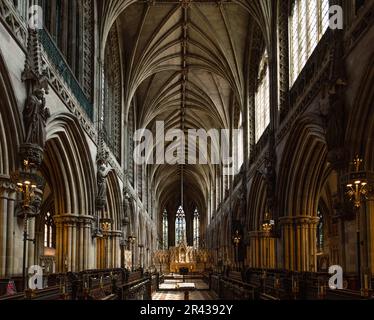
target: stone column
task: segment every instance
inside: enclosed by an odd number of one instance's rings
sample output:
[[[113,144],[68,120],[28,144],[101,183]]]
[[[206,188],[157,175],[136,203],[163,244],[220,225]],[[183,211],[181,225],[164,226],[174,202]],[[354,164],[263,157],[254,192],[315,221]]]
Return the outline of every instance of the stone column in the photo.
[[[11,183],[9,178],[4,176],[0,176],[0,276],[8,275],[12,275],[14,271],[13,269],[14,263],[14,213],[15,197],[16,195],[15,190],[15,186]]]
[[[78,216],[69,214],[63,215],[57,215],[54,217],[56,225],[56,229],[57,233],[56,238],[57,243],[56,247],[56,254],[57,260],[56,262],[57,272],[75,271],[77,267],[76,266],[77,259],[76,258],[78,245],[77,240],[77,232],[76,228]]]
[[[265,240],[261,234],[258,239],[260,244],[260,265],[258,265],[262,268],[265,268],[265,250],[266,252],[265,243],[264,239]]]
[[[117,231],[115,232],[114,245],[114,258],[115,256],[114,263],[114,268],[119,268],[121,265],[121,255],[120,240],[122,235],[121,231]]]
[[[140,267],[143,267],[144,269],[144,245],[140,244],[139,247],[139,261]]]
[[[85,270],[84,267],[84,244],[85,246],[84,232],[85,228],[84,227],[84,221],[80,220],[79,225],[79,245],[78,258],[78,262],[77,271],[81,271]]]
[[[6,274],[11,277],[14,273],[14,224],[15,218],[14,219],[15,210],[15,193],[13,193],[11,198],[9,198],[8,203],[8,216],[7,235],[8,243],[7,241],[6,262]]]
[[[90,255],[91,237],[91,231],[93,219],[93,217],[88,217],[85,219],[84,226],[84,270],[90,269]]]
[[[310,219],[309,228],[309,253],[310,261],[309,265],[310,267],[309,271],[314,272],[318,271],[317,270],[317,256],[316,239],[317,225],[319,220],[318,217],[314,217]]]
[[[29,266],[35,265],[35,245],[33,242],[29,241],[27,241],[27,253],[26,268],[31,267]],[[30,239],[34,239],[35,237],[35,218],[29,218],[28,221],[28,238]]]
[[[289,270],[294,270],[294,254],[295,256],[294,249],[294,242],[293,221],[293,217],[283,217],[280,219],[281,225],[282,233],[284,241],[283,242],[284,250],[283,254],[284,258],[284,269]]]
[[[295,243],[296,251],[296,271],[302,271],[301,259],[302,255],[301,244],[301,226],[302,225],[298,224],[296,226],[296,239]]]
[[[77,221],[72,221],[72,225],[71,229],[72,233],[71,246],[71,270],[74,272],[78,270],[79,266],[77,266],[77,249],[79,249],[80,244],[77,240]]]
[[[106,249],[107,259],[107,266],[105,267],[112,268],[113,268],[113,235],[109,235],[107,239],[107,245]]]
[[[118,255],[117,250],[118,237],[117,236],[113,236],[112,243],[112,266],[113,268],[117,268],[118,266],[117,259]]]
[[[368,251],[368,263],[369,271],[370,269],[372,275],[374,275],[374,195],[372,194],[368,196],[368,200],[366,204],[366,215],[368,238],[367,253]]]
[[[65,223],[65,227],[67,231],[67,240],[66,244],[67,248],[66,249],[68,266],[67,267],[67,271],[72,271],[72,223],[70,220]]]
[[[61,220],[56,216],[54,217],[56,228],[56,272],[58,273],[63,271],[63,226]]]
[[[259,240],[257,233],[256,235],[256,239],[255,237],[256,245],[256,268],[260,268],[261,266],[261,245],[260,238]]]
[[[3,190],[0,190],[0,276],[5,276],[6,272],[6,255],[7,235],[7,207],[8,205],[7,192]]]

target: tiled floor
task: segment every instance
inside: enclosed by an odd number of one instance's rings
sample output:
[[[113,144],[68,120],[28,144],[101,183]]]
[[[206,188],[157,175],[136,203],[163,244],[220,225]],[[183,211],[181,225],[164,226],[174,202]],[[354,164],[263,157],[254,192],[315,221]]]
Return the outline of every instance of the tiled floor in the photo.
[[[152,300],[184,300],[184,294],[183,292],[173,291],[161,291],[156,293],[152,296]],[[191,291],[190,294],[189,300],[213,300],[215,299],[214,294],[208,291]]]
[[[177,283],[181,283],[184,281],[180,279],[167,279],[164,283],[159,286],[161,290],[152,295],[152,300],[184,300],[184,292],[176,290]],[[216,298],[214,293],[210,292],[207,284],[202,281],[204,280],[198,279],[189,280],[191,279],[185,281],[189,283],[193,282],[195,284],[196,290],[190,291],[189,300],[215,300]]]
[[[172,290],[176,289],[177,282],[178,283],[183,283],[183,280],[176,280],[166,279],[165,282],[160,285],[160,289],[163,290]],[[195,280],[187,280],[185,281],[189,283],[191,282],[195,283],[195,285],[196,289],[201,290],[208,290],[209,288],[209,287],[203,280],[197,279],[193,279]]]

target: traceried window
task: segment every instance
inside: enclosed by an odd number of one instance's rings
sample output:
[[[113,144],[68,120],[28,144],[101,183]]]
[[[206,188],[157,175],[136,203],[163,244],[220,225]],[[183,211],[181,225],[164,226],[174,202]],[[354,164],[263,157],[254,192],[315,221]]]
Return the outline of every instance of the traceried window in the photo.
[[[255,95],[255,140],[257,144],[263,134],[270,123],[270,108],[269,85],[269,77],[268,56],[266,50],[262,57],[260,64],[258,80],[257,85],[257,89]]]
[[[177,246],[181,244],[186,242],[186,224],[185,213],[181,205],[178,209],[176,216],[175,227],[175,246]]]
[[[163,228],[163,232],[162,247],[163,250],[168,250],[168,218],[166,208],[163,213],[163,225],[162,223]]]
[[[196,208],[194,212],[193,227],[193,245],[194,249],[199,249],[200,233],[200,219],[199,214],[197,209]]]
[[[319,42],[329,25],[329,0],[294,0],[291,10],[291,14],[289,18],[290,58],[290,86],[292,86]]]
[[[52,216],[51,216],[50,212],[47,212],[46,216],[45,214],[44,229],[44,247],[49,248],[55,248],[55,227]]]
[[[242,113],[240,112],[238,124],[238,136],[234,138],[238,140],[234,142],[234,146],[235,164],[237,172],[234,173],[238,173],[244,161],[244,135],[243,124]]]

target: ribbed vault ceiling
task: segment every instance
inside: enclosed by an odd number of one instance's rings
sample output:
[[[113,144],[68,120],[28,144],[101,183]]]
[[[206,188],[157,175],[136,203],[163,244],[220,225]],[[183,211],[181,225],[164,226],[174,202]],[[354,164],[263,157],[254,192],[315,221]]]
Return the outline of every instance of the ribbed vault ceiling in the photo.
[[[103,11],[106,15],[102,22],[101,35],[105,38],[111,24],[116,21],[123,46],[125,85],[125,105],[128,112],[132,100],[136,100],[137,110],[137,127],[154,130],[156,121],[164,121],[166,129],[193,129],[229,128],[238,121],[238,115],[245,103],[247,62],[250,54],[254,24],[258,24],[265,20],[269,9],[269,0],[241,2],[191,1],[163,1],[102,1]],[[194,201],[202,213],[205,211],[211,185],[216,183],[214,180],[216,167],[209,165],[185,165],[183,169],[185,182],[185,202]],[[151,169],[152,187],[161,208],[171,201],[175,201],[175,194],[180,192],[180,184],[182,167],[177,165],[153,165]],[[262,24],[262,30],[266,33],[266,25]]]

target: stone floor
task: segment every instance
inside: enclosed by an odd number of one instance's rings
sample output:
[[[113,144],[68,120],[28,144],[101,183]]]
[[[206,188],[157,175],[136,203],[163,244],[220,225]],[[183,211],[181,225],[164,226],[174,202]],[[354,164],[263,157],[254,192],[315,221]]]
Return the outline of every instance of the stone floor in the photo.
[[[181,279],[166,279],[164,283],[160,285],[160,290],[152,295],[152,300],[184,300],[184,292],[177,290],[176,285],[184,281]],[[196,290],[190,291],[189,300],[217,300],[216,296],[213,292],[209,291],[208,285],[201,279],[189,279],[185,281],[189,283],[194,283]]]
[[[181,279],[166,279],[165,282],[160,285],[160,289],[163,290],[175,290],[178,283],[183,283],[183,280]],[[193,282],[194,283],[197,290],[209,290],[209,287],[203,280],[199,279],[195,279],[191,280],[189,279],[185,281],[189,283]]]
[[[153,300],[184,300],[184,294],[183,292],[175,291],[160,291],[153,294],[152,299]],[[216,299],[215,294],[209,291],[191,291],[189,299],[192,300],[214,300]]]

